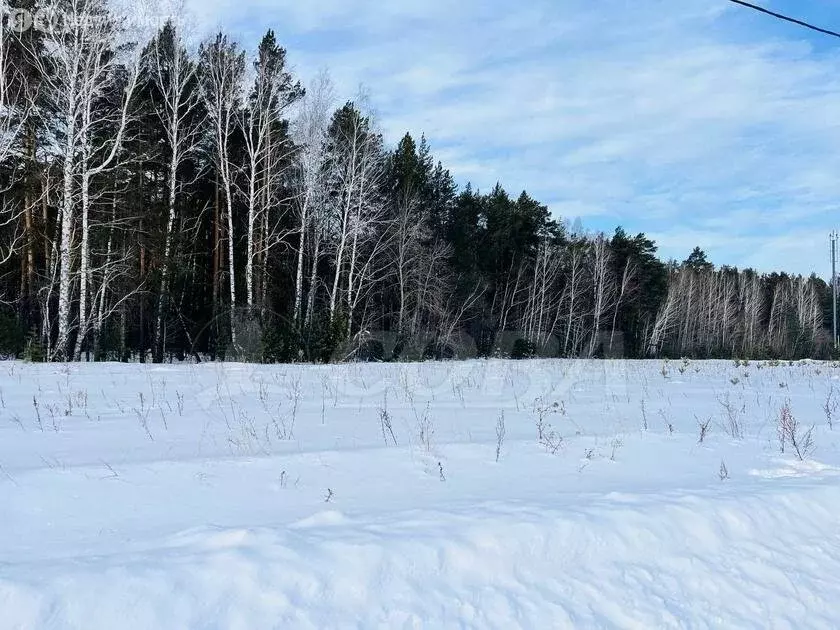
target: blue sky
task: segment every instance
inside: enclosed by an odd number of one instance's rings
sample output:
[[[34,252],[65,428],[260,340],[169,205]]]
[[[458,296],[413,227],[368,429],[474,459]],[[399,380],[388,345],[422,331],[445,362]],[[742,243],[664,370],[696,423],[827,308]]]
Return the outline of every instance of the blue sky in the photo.
[[[486,191],[498,180],[514,195],[525,188],[568,222],[579,216],[588,229],[611,232],[619,224],[632,233],[643,231],[657,240],[662,257],[684,259],[696,244],[705,249],[714,263],[828,275],[828,233],[840,220],[840,42],[720,0],[523,0],[515,4],[500,0],[306,0],[188,0],[202,32],[221,25],[252,49],[265,29],[273,27],[304,83],[326,66],[335,81],[340,99],[350,99],[364,84],[386,138],[394,143],[406,130],[417,136],[425,132],[435,153],[462,183],[469,181]],[[840,3],[831,0],[760,0],[759,4],[840,30]]]

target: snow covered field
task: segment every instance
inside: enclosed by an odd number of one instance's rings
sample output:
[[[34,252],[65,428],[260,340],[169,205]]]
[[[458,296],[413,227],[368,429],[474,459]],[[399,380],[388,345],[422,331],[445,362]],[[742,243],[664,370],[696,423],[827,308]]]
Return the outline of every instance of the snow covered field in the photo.
[[[165,628],[840,628],[840,367],[831,364],[650,361],[475,361],[452,363],[309,366],[76,364],[71,366],[0,363],[0,628],[152,629]],[[788,425],[783,454],[778,431],[784,407],[801,426]]]

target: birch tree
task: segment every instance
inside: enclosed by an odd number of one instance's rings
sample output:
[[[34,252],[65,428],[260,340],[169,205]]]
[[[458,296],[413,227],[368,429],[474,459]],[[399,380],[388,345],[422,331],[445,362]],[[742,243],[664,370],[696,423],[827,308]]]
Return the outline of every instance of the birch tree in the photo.
[[[399,336],[415,334],[415,329],[407,330],[407,323],[415,319],[410,311],[419,312],[424,296],[414,289],[421,271],[423,251],[422,242],[426,232],[426,218],[420,208],[420,202],[414,190],[405,190],[397,201],[396,216],[393,225],[394,234],[391,243],[391,257],[398,296],[398,311],[396,316],[397,332]]]
[[[13,40],[17,35],[12,29],[4,14],[0,13],[3,19],[0,23],[0,162],[5,162],[10,158],[22,135],[30,113],[35,95],[28,90],[24,77],[14,59]]]
[[[553,245],[545,234],[538,245],[536,257],[533,264],[533,277],[527,300],[523,322],[523,328],[526,338],[533,341],[540,350],[547,345],[550,337],[555,331],[560,315],[560,306],[561,294],[557,289],[561,268],[561,258],[557,247]]]
[[[15,34],[5,18],[0,25],[0,164],[6,164],[17,150],[31,111],[34,96],[30,91],[13,57],[12,45]],[[23,242],[27,232],[19,229],[19,219],[27,209],[22,210],[7,196],[14,184],[14,180],[0,181],[0,228],[5,234],[0,246],[0,267],[4,266],[14,255]]]
[[[43,82],[45,101],[56,116],[54,141],[62,162],[61,223],[59,243],[58,337],[55,348],[55,358],[78,358],[88,327],[88,296],[91,276],[90,237],[91,180],[115,165],[119,158],[131,114],[132,99],[137,83],[139,58],[120,37],[124,32],[121,19],[112,13],[104,0],[67,0],[50,6],[61,11],[63,28],[50,28],[43,34],[46,56],[36,56]],[[77,215],[81,219],[78,231],[80,240],[79,302],[75,351],[70,348],[73,270],[72,255]],[[78,176],[78,191],[74,186]]]
[[[628,257],[624,265],[618,287],[618,294],[615,300],[609,345],[610,351],[612,351],[616,332],[616,325],[620,308],[631,295],[635,288],[634,283],[637,272],[637,265],[632,259]]]
[[[202,122],[197,87],[197,66],[190,58],[175,22],[169,20],[158,33],[146,51],[146,67],[157,98],[154,104],[155,113],[161,124],[166,141],[164,152],[167,156],[166,175],[166,211],[167,215],[154,326],[154,356],[156,361],[161,361],[163,356],[163,327],[164,313],[169,301],[174,232],[177,220],[177,200],[179,185],[179,171],[182,165],[195,152],[198,137],[197,132]]]
[[[301,97],[302,89],[299,83],[295,83],[285,66],[286,51],[277,45],[273,31],[269,30],[260,44],[254,64],[255,78],[248,100],[248,107],[241,110],[240,121],[245,144],[244,189],[247,206],[246,254],[245,261],[246,301],[249,314],[254,306],[254,273],[256,257],[259,253],[255,233],[260,222],[269,233],[262,234],[262,248],[266,250],[276,243],[278,235],[275,222],[268,218],[269,201],[280,187],[279,179],[282,174],[277,166],[285,155],[290,153],[291,147],[281,126],[288,107]]]
[[[382,221],[381,184],[384,172],[384,158],[381,138],[372,127],[370,118],[362,114],[352,103],[348,103],[335,114],[330,129],[330,158],[333,163],[331,170],[335,177],[333,210],[331,224],[334,241],[332,286],[329,296],[329,320],[335,324],[342,288],[346,298],[345,305],[352,308],[354,293],[360,289],[358,283],[361,277],[356,271],[360,261],[359,256],[367,243],[376,243],[375,252],[381,251],[381,242],[376,228]],[[352,312],[347,313],[349,326],[352,321]]]
[[[680,276],[676,271],[672,270],[669,279],[669,284],[666,298],[658,311],[648,339],[646,343],[646,352],[648,356],[655,356],[660,352],[666,341],[669,334],[675,326],[679,326],[677,310],[680,299],[680,288],[677,281]]]
[[[230,339],[233,350],[237,352],[236,321],[236,306],[237,302],[235,261],[234,206],[233,192],[236,167],[232,153],[231,139],[237,119],[245,67],[245,55],[234,42],[229,41],[226,35],[219,33],[213,40],[203,44],[200,51],[201,71],[200,94],[207,113],[212,135],[212,159],[220,179],[225,206],[224,219],[227,223],[228,274],[230,305],[229,310]]]
[[[740,286],[742,294],[741,300],[744,316],[744,331],[743,348],[744,356],[753,356],[759,346],[759,340],[761,336],[761,323],[766,309],[763,290],[757,274],[753,273],[742,272],[740,280]]]
[[[563,355],[568,356],[576,353],[578,349],[578,343],[577,338],[580,327],[580,317],[581,303],[584,298],[585,287],[584,280],[584,263],[586,259],[589,244],[582,240],[571,242],[566,249],[565,271],[566,281],[563,293],[563,305],[565,317],[565,331],[563,345]]]
[[[86,79],[82,85],[82,122],[79,131],[81,149],[80,182],[81,214],[81,237],[78,328],[73,356],[75,360],[80,360],[82,347],[90,328],[90,310],[89,293],[92,289],[91,234],[92,180],[106,171],[115,167],[120,158],[131,113],[131,108],[139,74],[139,56],[130,51],[126,56],[114,54],[108,47],[118,43],[119,21],[109,15],[99,22],[100,28],[90,33],[93,40],[102,45],[102,49],[90,57],[90,65],[86,67]]]
[[[592,243],[589,259],[589,269],[591,277],[593,295],[592,318],[592,331],[589,349],[589,357],[594,355],[600,330],[602,317],[610,310],[615,290],[614,280],[611,273],[611,254],[608,243],[603,234],[599,234]]]
[[[303,98],[292,126],[292,134],[297,150],[293,166],[294,185],[296,193],[294,206],[297,222],[298,240],[296,249],[295,288],[293,307],[293,318],[296,325],[300,325],[303,298],[305,253],[307,245],[312,244],[312,269],[313,275],[317,269],[323,230],[323,219],[316,213],[323,211],[326,201],[325,180],[327,160],[327,138],[330,110],[334,100],[332,81],[326,72],[322,70],[313,82]],[[310,275],[310,290],[313,301],[315,279]],[[306,318],[310,317],[312,304],[308,302]],[[309,232],[310,242],[306,241]]]

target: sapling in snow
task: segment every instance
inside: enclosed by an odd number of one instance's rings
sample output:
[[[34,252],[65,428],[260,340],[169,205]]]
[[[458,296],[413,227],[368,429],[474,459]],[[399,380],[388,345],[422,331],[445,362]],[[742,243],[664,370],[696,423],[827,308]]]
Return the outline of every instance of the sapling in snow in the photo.
[[[700,432],[698,442],[699,444],[703,444],[708,434],[711,425],[712,419],[710,416],[707,420],[703,421],[698,420],[698,424]]]
[[[379,408],[379,413],[382,435],[386,445],[387,446],[389,442],[389,437],[395,447],[397,445],[397,441],[393,429],[391,417],[385,406]]]
[[[840,403],[836,395],[836,390],[834,385],[832,385],[826,397],[823,408],[829,428],[833,430],[833,420],[836,415],[837,410]]]
[[[499,462],[501,451],[504,441],[506,432],[505,423],[504,411],[501,411],[496,424],[496,462]]]
[[[792,448],[799,461],[803,461],[811,456],[815,449],[815,445],[813,437],[814,425],[804,431],[793,413],[791,409],[790,401],[788,399],[782,406],[780,410],[777,428],[777,433],[779,441],[780,451],[784,454],[788,445]]]

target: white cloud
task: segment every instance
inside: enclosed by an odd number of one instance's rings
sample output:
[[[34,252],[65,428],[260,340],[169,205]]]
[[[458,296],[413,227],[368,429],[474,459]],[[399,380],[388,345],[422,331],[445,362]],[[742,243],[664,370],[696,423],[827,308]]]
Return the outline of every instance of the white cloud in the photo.
[[[406,131],[426,133],[438,154],[460,180],[471,180],[485,190],[499,180],[514,194],[524,187],[561,214],[586,216],[600,224],[624,224],[629,230],[650,232],[663,246],[663,254],[684,258],[695,244],[708,249],[716,263],[825,272],[822,253],[840,190],[840,54],[812,51],[804,31],[790,30],[790,39],[768,39],[744,28],[739,10],[701,0],[643,0],[633,3],[616,0],[533,0],[513,5],[496,0],[383,2],[371,0],[282,1],[270,0],[193,0],[207,23],[213,18],[254,39],[266,28],[274,28],[300,74],[313,76],[315,69],[328,64],[343,96],[351,97],[359,83],[366,83],[388,139],[395,141]]]

